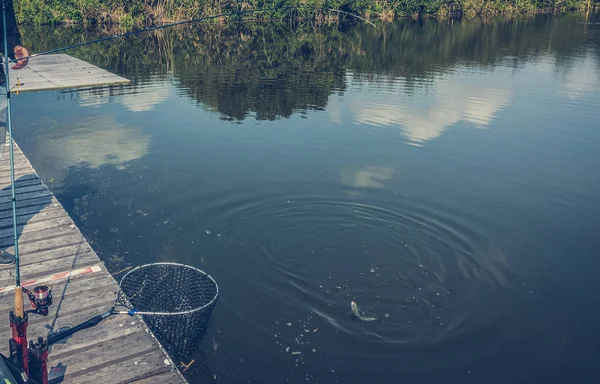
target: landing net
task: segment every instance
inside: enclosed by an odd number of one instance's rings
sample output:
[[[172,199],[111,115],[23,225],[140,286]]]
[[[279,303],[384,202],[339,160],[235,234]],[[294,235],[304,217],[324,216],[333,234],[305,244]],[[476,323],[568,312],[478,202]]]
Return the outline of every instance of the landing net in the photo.
[[[130,313],[140,314],[151,331],[167,352],[174,359],[186,358],[196,348],[206,332],[211,313],[216,303],[218,295],[218,285],[212,277],[199,269],[186,265],[174,263],[153,263],[136,267],[123,276],[120,283],[120,292],[115,305],[127,307]]]

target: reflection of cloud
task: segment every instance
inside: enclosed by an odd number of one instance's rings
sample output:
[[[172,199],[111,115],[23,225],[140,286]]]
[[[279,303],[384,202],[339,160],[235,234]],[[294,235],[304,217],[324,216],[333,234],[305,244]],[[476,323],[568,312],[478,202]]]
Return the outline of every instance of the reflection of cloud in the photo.
[[[61,137],[50,137],[45,140],[43,145],[44,151],[56,157],[63,167],[83,165],[93,168],[97,168],[106,164],[110,164],[122,168],[127,162],[141,158],[147,153],[149,145],[149,138],[138,129],[120,124],[109,118],[103,116],[88,119],[82,122],[80,127],[69,132],[67,136]]]
[[[342,171],[341,181],[345,185],[353,187],[360,187],[383,188],[384,186],[383,181],[390,180],[395,172],[392,167],[372,166],[368,166],[359,170],[346,170]]]
[[[151,83],[145,84],[133,92],[121,94],[118,98],[119,102],[129,110],[133,112],[143,112],[152,110],[157,105],[165,101],[170,96],[170,88],[167,82],[156,80]],[[81,106],[92,107],[99,106],[110,102],[112,97],[111,93],[111,89],[107,87],[84,90],[80,90],[77,92],[79,100]]]
[[[330,120],[331,121],[335,123],[340,124],[342,121],[341,111],[338,103],[331,103],[327,108]]]
[[[578,99],[584,97],[589,92],[593,91],[600,82],[600,76],[597,69],[595,60],[592,57],[588,56],[582,60],[578,60],[576,64],[571,68],[562,76],[560,76],[560,83],[559,90],[561,94],[571,99]]]
[[[411,142],[419,143],[436,138],[448,127],[460,121],[467,121],[479,127],[485,127],[489,125],[498,110],[508,104],[510,100],[510,92],[504,89],[496,88],[486,88],[458,83],[450,83],[444,82],[434,88],[431,94],[432,103],[425,108],[414,105],[414,101],[406,102],[400,93],[390,96],[397,99],[396,103],[390,104],[390,97],[385,102],[375,103],[365,103],[361,106],[355,106],[356,122],[378,126],[399,126]]]
[[[142,112],[152,110],[157,105],[165,101],[168,97],[170,93],[170,89],[166,83],[153,83],[151,87],[146,87],[142,89],[137,93],[123,95],[121,102],[128,110],[135,112]]]
[[[96,107],[105,104],[109,101],[108,97],[104,96],[100,96],[96,94],[88,93],[83,93],[78,95],[79,97],[79,102],[80,106],[89,107]]]

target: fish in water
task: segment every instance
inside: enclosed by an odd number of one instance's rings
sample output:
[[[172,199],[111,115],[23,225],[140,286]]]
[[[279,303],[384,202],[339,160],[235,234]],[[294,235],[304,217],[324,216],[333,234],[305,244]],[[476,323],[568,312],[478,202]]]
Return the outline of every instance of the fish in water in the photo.
[[[353,315],[357,318],[362,321],[373,321],[377,319],[373,317],[366,317],[362,315],[361,314],[358,307],[357,303],[353,301],[352,300],[350,305],[351,307],[351,311]]]

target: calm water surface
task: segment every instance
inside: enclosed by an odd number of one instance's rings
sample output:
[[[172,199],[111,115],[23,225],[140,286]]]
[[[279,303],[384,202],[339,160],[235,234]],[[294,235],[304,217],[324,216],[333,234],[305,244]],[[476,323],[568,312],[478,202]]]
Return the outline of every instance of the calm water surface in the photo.
[[[81,49],[69,53],[133,80],[130,86],[22,94],[13,99],[16,140],[112,271],[156,260],[189,263],[213,274],[222,289],[192,382],[260,383],[505,383],[596,382],[600,377],[597,368],[600,311],[597,299],[600,238],[600,17],[570,16],[455,22],[404,22],[380,27],[356,26],[290,29],[286,24],[175,29]],[[36,52],[115,31],[63,29],[24,29],[25,41]],[[358,321],[349,314],[352,299],[375,321]]]

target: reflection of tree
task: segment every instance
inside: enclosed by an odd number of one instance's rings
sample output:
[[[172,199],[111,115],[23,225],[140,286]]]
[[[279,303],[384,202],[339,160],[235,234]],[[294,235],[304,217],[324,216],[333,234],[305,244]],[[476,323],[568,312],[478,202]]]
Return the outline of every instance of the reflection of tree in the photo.
[[[335,54],[327,54],[332,51],[338,52],[340,43],[335,39],[327,39],[327,34],[302,31],[293,32],[281,26],[267,28],[257,27],[252,30],[245,27],[233,30],[222,31],[217,35],[204,36],[194,33],[189,40],[199,48],[196,54],[176,63],[176,78],[193,98],[231,117],[242,119],[250,112],[255,112],[258,119],[272,119],[282,116],[290,116],[295,110],[302,109],[321,108],[325,106],[332,91],[343,89],[344,85],[343,65]]]
[[[560,82],[559,92],[568,98],[575,100],[585,97],[587,93],[596,89],[600,86],[600,57],[592,57],[590,54],[585,56],[580,56],[579,61],[565,66],[556,71]]]
[[[492,67],[500,63],[518,68],[531,57],[537,57],[541,54],[554,56],[557,66],[569,66],[585,46],[600,52],[597,44],[590,44],[593,35],[583,33],[583,15],[571,15],[557,18],[542,16],[495,20],[476,20],[428,22],[407,21],[383,25],[377,29],[367,25],[347,26],[330,25],[317,28],[306,26],[295,29],[279,24],[210,25],[206,24],[160,31],[79,48],[68,53],[131,79],[127,92],[167,74],[175,80],[190,97],[229,118],[242,119],[253,113],[259,120],[286,117],[299,110],[325,108],[331,93],[346,89],[345,70],[351,70],[355,78],[388,84],[393,78],[403,77],[404,92],[413,93],[415,86],[434,82],[435,75],[452,69],[456,65]],[[108,30],[86,30],[81,27],[36,28],[24,27],[24,42],[37,52],[114,33]],[[122,88],[114,87],[111,92],[122,92]]]

